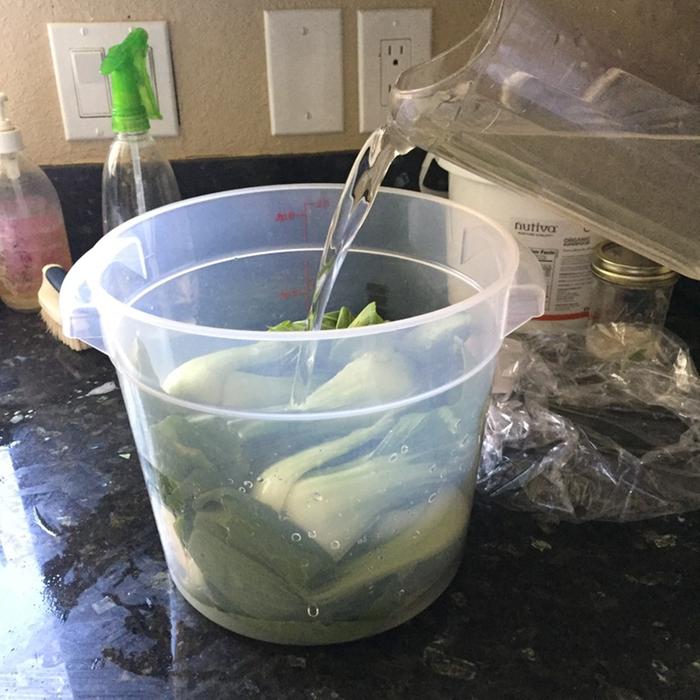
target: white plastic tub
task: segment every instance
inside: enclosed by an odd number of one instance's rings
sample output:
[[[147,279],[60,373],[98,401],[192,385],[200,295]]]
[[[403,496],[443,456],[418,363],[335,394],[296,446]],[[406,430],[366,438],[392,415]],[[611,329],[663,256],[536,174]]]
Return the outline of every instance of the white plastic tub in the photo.
[[[505,187],[495,184],[445,160],[439,158],[437,163],[449,173],[449,198],[491,218],[511,232],[518,242],[530,250],[541,263],[546,283],[545,314],[527,324],[527,328],[544,330],[581,329],[587,327],[593,280],[590,266],[595,248],[603,240],[580,222],[567,218],[534,198],[519,194]]]

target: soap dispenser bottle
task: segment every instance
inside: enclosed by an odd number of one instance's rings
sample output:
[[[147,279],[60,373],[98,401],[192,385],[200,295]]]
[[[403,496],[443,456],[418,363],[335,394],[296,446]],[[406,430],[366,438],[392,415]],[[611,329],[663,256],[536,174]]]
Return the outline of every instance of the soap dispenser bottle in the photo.
[[[72,262],[61,209],[56,191],[45,173],[24,155],[21,132],[6,118],[5,110],[7,96],[0,92],[0,299],[13,310],[24,312],[33,312],[39,309],[38,292],[42,282],[42,267],[53,262],[68,270]]]
[[[180,199],[180,194],[171,165],[160,153],[156,143],[150,133],[150,119],[162,119],[146,66],[148,35],[143,28],[134,28],[122,42],[110,49],[101,65],[101,72],[110,77],[112,98],[112,125],[115,135],[103,168],[102,185],[102,203],[103,233],[107,233],[120,224],[139,214]]]

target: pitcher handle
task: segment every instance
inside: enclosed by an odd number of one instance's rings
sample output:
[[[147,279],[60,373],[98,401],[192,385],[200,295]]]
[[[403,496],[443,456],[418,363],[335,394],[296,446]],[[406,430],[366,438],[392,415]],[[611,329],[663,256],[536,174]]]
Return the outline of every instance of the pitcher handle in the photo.
[[[545,309],[545,298],[546,286],[542,268],[537,258],[529,249],[519,244],[519,263],[514,280],[509,292],[503,328],[503,337],[515,331],[530,320],[543,314]]]

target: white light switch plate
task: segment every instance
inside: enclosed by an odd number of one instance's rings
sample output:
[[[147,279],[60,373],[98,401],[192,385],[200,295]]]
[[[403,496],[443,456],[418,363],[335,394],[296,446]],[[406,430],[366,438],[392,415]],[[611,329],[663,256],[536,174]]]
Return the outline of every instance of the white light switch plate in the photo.
[[[400,73],[410,66],[431,59],[432,10],[425,8],[381,10],[361,10],[357,12],[358,34],[358,75],[360,132],[370,132],[385,122],[389,109],[388,90]]]
[[[132,28],[141,27],[148,32],[150,49],[147,63],[163,119],[151,121],[151,133],[155,136],[174,136],[178,134],[177,110],[167,25],[164,21],[85,23],[51,23],[47,24],[66,140],[99,139],[112,139],[111,116],[111,103],[107,78],[99,73],[99,66],[110,47],[121,42]]]
[[[341,11],[337,9],[323,10],[285,10],[264,12],[268,89],[270,109],[271,131],[273,135],[332,132],[343,131],[342,40]]]

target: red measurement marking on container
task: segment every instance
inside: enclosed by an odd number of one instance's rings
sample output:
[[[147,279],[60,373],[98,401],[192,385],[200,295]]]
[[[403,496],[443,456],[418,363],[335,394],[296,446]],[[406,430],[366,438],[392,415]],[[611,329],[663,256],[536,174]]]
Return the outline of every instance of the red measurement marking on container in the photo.
[[[291,289],[287,289],[283,290],[279,293],[279,298],[285,301],[293,297],[306,296],[306,288],[302,287],[302,288]]]
[[[331,205],[330,200],[324,196],[316,200],[311,200],[304,202],[303,210],[297,211],[293,210],[279,211],[275,214],[274,221],[279,222],[293,221],[296,219],[301,219],[308,220],[308,211],[311,209],[328,209]]]
[[[276,213],[274,220],[279,223],[298,220],[303,221],[302,237],[304,242],[308,242],[309,231],[308,227],[309,223],[309,211],[313,209],[328,209],[331,205],[330,199],[322,195],[319,199],[305,201],[301,211],[288,210],[284,211],[281,210]],[[307,306],[311,301],[314,284],[308,260],[305,260],[303,264],[303,276],[304,282],[303,287],[297,288],[287,288],[280,291],[279,297],[284,300],[295,297],[304,296]]]

